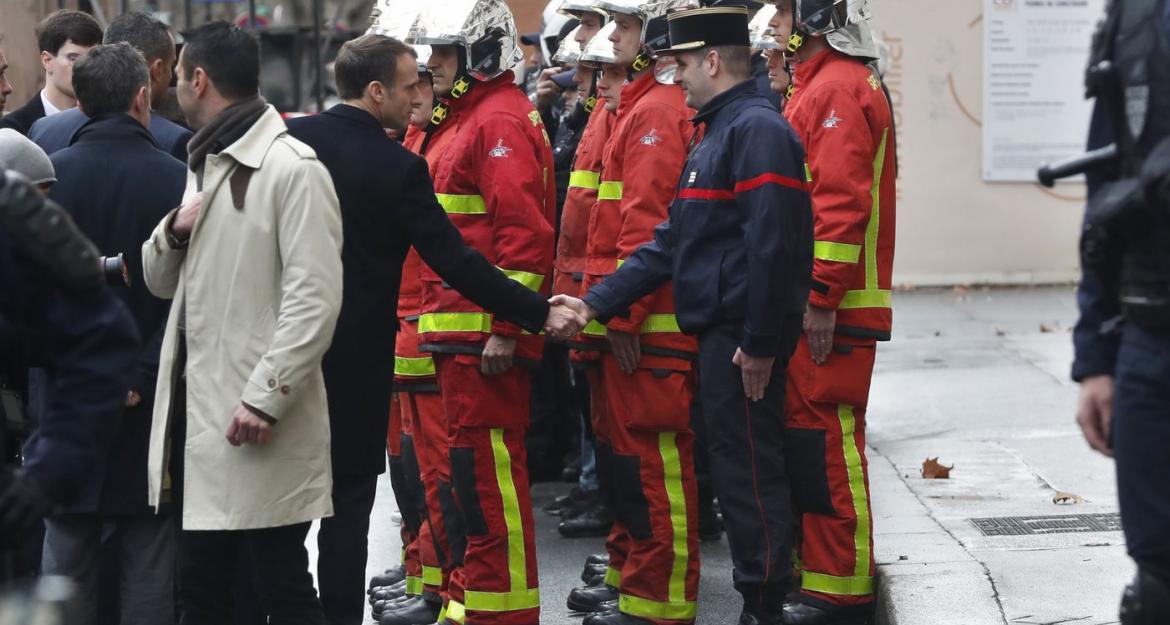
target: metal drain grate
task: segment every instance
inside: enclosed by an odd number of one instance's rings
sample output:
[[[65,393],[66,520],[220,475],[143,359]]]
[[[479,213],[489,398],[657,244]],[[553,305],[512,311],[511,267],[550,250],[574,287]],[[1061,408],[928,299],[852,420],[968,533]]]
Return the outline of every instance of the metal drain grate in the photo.
[[[984,536],[1013,536],[1115,531],[1121,531],[1121,521],[1118,513],[1063,515],[1049,516],[1027,516],[976,518],[969,519]]]

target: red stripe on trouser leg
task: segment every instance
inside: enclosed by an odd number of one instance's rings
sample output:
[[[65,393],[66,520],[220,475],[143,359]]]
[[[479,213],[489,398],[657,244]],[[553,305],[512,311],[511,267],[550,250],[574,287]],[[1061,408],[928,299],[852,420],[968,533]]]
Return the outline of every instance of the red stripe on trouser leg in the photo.
[[[697,529],[697,485],[694,466],[694,435],[690,428],[690,410],[694,389],[694,376],[687,362],[646,358],[642,367],[631,374],[621,372],[612,356],[603,354],[601,362],[610,419],[609,430],[615,455],[622,459],[622,467],[629,466],[628,460],[637,459],[638,474],[622,485],[621,501],[629,535],[628,555],[623,567],[619,607],[624,613],[662,625],[694,621],[699,579],[699,545]],[[630,492],[630,482],[639,482],[646,509],[641,508],[636,491]],[[646,519],[635,519],[636,515],[646,515]]]
[[[589,383],[591,420],[596,442],[612,448],[612,442],[607,432],[611,421],[605,389],[599,366],[595,364],[586,368],[586,375]],[[605,543],[606,551],[609,557],[607,580],[611,585],[618,586],[615,572],[619,574],[625,564],[629,546],[629,535],[621,521],[615,519]],[[596,458],[600,488],[605,489],[610,488],[608,475],[610,470],[603,455]],[[610,505],[609,493],[602,492],[604,502]],[[597,454],[597,445],[594,445],[595,455]]]
[[[422,576],[424,590],[442,596],[446,590],[446,583],[449,576],[453,561],[450,557],[450,548],[442,515],[438,491],[440,482],[450,483],[450,468],[447,419],[443,412],[441,396],[437,393],[402,393],[404,411],[409,412],[413,428],[415,449],[420,469],[420,476],[424,490],[424,518],[419,537],[419,558],[423,567]]]
[[[806,339],[802,338],[790,363],[786,404],[786,424],[790,431],[799,430],[823,432],[825,481],[832,510],[802,511],[800,545],[802,593],[832,604],[846,606],[867,604],[874,600],[873,583],[874,570],[872,525],[865,440],[865,413],[874,360],[874,344],[847,345],[848,353],[833,352],[824,365],[817,366],[812,363]]]
[[[526,462],[525,435],[529,420],[530,375],[517,366],[496,377],[480,374],[479,358],[460,355],[435,355],[445,412],[455,426],[450,439],[452,482],[468,536],[462,567],[453,570],[448,587],[447,619],[467,625],[528,625],[539,622],[539,597],[534,526]]]

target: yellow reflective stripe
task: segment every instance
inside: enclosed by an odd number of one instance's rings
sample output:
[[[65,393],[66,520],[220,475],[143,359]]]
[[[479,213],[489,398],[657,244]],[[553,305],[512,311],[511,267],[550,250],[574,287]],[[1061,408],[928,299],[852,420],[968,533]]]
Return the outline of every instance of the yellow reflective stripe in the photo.
[[[694,620],[697,612],[696,602],[691,601],[675,602],[671,601],[665,602],[654,601],[622,593],[619,597],[619,609],[622,613],[641,618],[675,620]]]
[[[607,336],[607,328],[595,320],[592,320],[583,328],[582,333],[589,336],[602,337]]]
[[[888,290],[864,290],[862,291],[847,291],[838,307],[839,310],[863,308],[890,308],[892,304],[892,293]]]
[[[426,356],[415,358],[395,356],[395,363],[394,372],[395,376],[410,377],[432,376],[436,375],[436,371],[432,357]]]
[[[512,270],[498,267],[507,277],[521,284],[534,292],[539,292],[544,282],[545,276],[541,274],[537,274],[518,270]]]
[[[641,333],[681,333],[678,323],[677,318],[674,314],[649,314],[641,327]]]
[[[422,577],[408,576],[405,578],[406,584],[406,594],[411,596],[420,595],[423,591],[423,581]]]
[[[806,181],[812,184],[813,180],[810,167],[807,162],[804,165],[804,169]]]
[[[425,585],[432,586],[441,586],[443,576],[441,568],[428,566],[424,565],[422,568],[422,581]]]
[[[886,152],[888,133],[888,128],[883,133],[873,165],[873,179],[871,189],[872,206],[870,219],[866,231],[865,243],[866,259],[866,291],[875,291],[879,288],[877,258],[878,243],[880,220],[880,187]]]
[[[570,172],[569,185],[570,188],[582,188],[596,190],[600,188],[600,173],[586,170],[580,170]]]
[[[669,504],[671,525],[673,558],[668,588],[668,596],[669,604],[686,604],[685,585],[689,556],[686,500],[683,492],[681,460],[676,440],[677,432],[661,432],[659,436],[659,449],[662,460],[665,490]]]
[[[614,588],[620,588],[621,584],[621,570],[608,565],[604,579],[605,584]]]
[[[873,577],[868,576],[856,577],[839,577],[806,571],[802,571],[801,576],[803,590],[843,596],[861,596],[872,595],[874,591]]]
[[[463,604],[451,599],[440,614],[437,622],[442,623],[444,618],[458,625],[463,625],[465,618],[465,608]]]
[[[838,408],[838,415],[841,426],[844,457],[856,520],[854,536],[855,565],[853,579],[869,579],[872,593],[872,580],[869,576],[871,555],[870,541],[871,519],[862,457],[855,438],[856,422],[853,406],[842,404]]]
[[[616,268],[619,268],[626,262],[625,259],[618,259],[616,262]]]
[[[621,200],[623,196],[623,182],[619,181],[602,181],[599,186],[598,200]]]
[[[858,245],[832,242],[826,241],[814,241],[814,258],[821,260],[854,264],[859,262],[862,246]]]
[[[491,333],[492,316],[486,313],[470,312],[464,313],[456,312],[454,313],[427,313],[420,316],[418,328],[418,333],[445,332],[472,332]]]
[[[524,533],[518,496],[512,473],[511,454],[504,441],[504,429],[494,427],[490,432],[498,488],[500,492],[504,518],[507,531],[508,555],[508,565],[511,593],[474,593],[466,590],[464,599],[469,609],[492,609],[478,607],[479,603],[473,604],[472,595],[479,595],[485,605],[497,605],[496,601],[501,601],[500,605],[525,604],[535,596],[535,607],[539,607],[539,595],[536,589],[528,590]],[[526,609],[520,607],[508,608],[501,609]],[[507,597],[502,600],[497,599],[502,595]]]
[[[465,609],[474,611],[503,612],[525,610],[539,608],[540,603],[539,589],[527,589],[513,592],[482,592],[468,590],[464,592]]]
[[[436,198],[440,204],[448,214],[465,214],[469,215],[486,214],[486,207],[483,197],[479,195],[460,195],[436,193]]]

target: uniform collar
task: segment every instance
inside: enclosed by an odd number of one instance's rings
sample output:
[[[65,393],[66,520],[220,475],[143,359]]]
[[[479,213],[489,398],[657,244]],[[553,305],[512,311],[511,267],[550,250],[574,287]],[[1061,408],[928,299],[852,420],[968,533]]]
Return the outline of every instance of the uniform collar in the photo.
[[[151,133],[137,120],[125,113],[118,113],[98,116],[90,119],[74,134],[71,144],[114,141],[139,142],[158,148],[158,144]]]
[[[618,117],[623,117],[639,100],[653,89],[658,84],[654,72],[649,70],[642,72],[644,73],[622,87],[619,106],[617,113]]]
[[[705,124],[710,125],[720,112],[730,104],[745,97],[759,95],[754,78],[749,78],[712,98],[707,104],[703,106],[691,120],[694,125]]]
[[[489,94],[508,88],[515,88],[513,71],[508,70],[496,78],[483,82],[478,82],[466,93],[458,99],[448,97],[444,99],[454,112],[468,110],[472,108]]]
[[[797,88],[804,86],[810,82],[824,66],[836,60],[838,56],[845,56],[833,49],[829,48],[821,51],[812,57],[801,61],[794,65],[794,82]]]
[[[272,105],[267,105],[266,109],[259,119],[237,140],[232,143],[220,153],[229,156],[240,164],[253,169],[259,169],[271,145],[283,134],[287,133],[287,128],[279,114]]]

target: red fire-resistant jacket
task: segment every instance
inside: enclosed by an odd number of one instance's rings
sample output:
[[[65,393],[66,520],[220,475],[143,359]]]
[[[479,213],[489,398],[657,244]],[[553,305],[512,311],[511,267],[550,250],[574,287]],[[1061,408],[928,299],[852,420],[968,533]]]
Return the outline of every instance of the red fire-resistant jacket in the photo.
[[[590,216],[583,292],[616,271],[621,262],[643,244],[653,239],[654,228],[667,219],[670,204],[674,196],[695,128],[689,120],[693,112],[687,106],[680,86],[658,84],[652,72],[647,72],[622,88],[616,124],[604,154],[597,202]],[[606,329],[640,335],[644,352],[657,355],[694,354],[697,350],[695,339],[681,333],[676,319],[672,288],[669,282],[632,305],[627,313],[616,316],[603,327],[593,321],[583,332],[584,338],[595,341],[604,336]]]
[[[437,196],[466,242],[513,279],[544,295],[550,291],[554,241],[555,199],[554,167],[550,142],[538,112],[515,85],[510,71],[490,81],[477,84],[461,98],[452,100],[449,115],[435,131],[431,142],[446,142],[431,171]],[[490,334],[518,338],[517,357],[533,360],[540,359],[543,337],[526,333],[514,324],[494,320],[492,315],[451,289],[428,267],[422,271],[423,301],[419,324],[420,348],[428,352],[479,353]]]
[[[603,152],[616,120],[616,115],[605,108],[603,100],[599,100],[587,123],[577,147],[561,218],[561,227],[555,262],[553,293],[570,295],[576,297],[583,293],[581,286],[585,270],[589,216],[598,196]]]
[[[830,49],[796,65],[794,94],[784,113],[804,143],[810,172],[815,235],[813,284],[809,304],[820,308],[837,310],[837,334],[862,339],[889,340],[892,326],[891,290],[895,235],[896,179],[895,137],[890,106],[879,79],[863,62]]]

